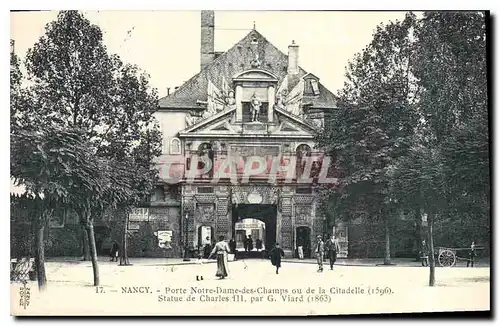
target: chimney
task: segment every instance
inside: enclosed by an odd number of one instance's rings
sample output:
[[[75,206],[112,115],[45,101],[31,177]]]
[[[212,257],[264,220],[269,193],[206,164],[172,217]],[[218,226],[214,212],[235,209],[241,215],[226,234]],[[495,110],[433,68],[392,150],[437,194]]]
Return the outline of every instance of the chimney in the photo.
[[[201,45],[200,54],[201,58],[200,63],[200,69],[202,70],[213,62],[215,57],[214,44],[214,11],[201,11]]]
[[[295,41],[292,41],[292,43],[288,48],[288,74],[289,74],[293,75],[298,74],[299,70],[298,61],[298,45],[295,44]]]

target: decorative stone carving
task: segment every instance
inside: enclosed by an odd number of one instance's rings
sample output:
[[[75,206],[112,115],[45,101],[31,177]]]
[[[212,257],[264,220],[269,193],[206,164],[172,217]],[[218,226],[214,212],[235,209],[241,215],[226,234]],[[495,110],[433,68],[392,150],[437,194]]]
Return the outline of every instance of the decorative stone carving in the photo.
[[[252,200],[252,194],[256,194],[261,197],[260,204],[277,204],[278,194],[278,188],[271,186],[231,186],[231,200],[232,204],[249,204],[253,203]]]
[[[235,107],[236,103],[235,96],[235,94],[233,90],[230,90],[227,97],[226,98],[226,106],[230,108]]]
[[[196,123],[196,118],[192,113],[190,110],[186,115],[185,119],[186,127],[190,127],[192,125]]]
[[[310,219],[312,210],[310,206],[306,205],[296,205],[295,208],[295,222],[298,223],[303,224],[307,222]]]
[[[205,222],[213,222],[215,213],[215,206],[212,202],[212,204],[198,203],[197,206],[197,214],[200,221]]]
[[[217,221],[216,226],[217,224],[216,232],[217,236],[222,236],[220,235],[228,236],[229,234],[230,226],[230,217],[228,213],[228,206],[229,202],[227,198],[219,198],[217,205]]]
[[[278,92],[276,95],[276,100],[275,107],[286,110],[285,102],[285,98],[281,92]]]

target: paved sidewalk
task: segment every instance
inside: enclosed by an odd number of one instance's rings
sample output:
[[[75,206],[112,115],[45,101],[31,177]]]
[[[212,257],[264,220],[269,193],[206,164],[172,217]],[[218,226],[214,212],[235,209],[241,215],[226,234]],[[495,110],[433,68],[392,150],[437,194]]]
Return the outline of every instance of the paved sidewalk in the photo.
[[[391,260],[392,265],[383,265],[383,258],[348,259],[339,258],[341,259],[337,259],[336,265],[345,266],[373,266],[384,267],[393,266],[416,267],[421,267],[421,263],[411,258],[395,258]],[[192,258],[188,261],[184,261],[182,258],[138,258],[132,257],[128,259],[132,265],[145,266],[165,266],[182,265],[197,264],[198,258]],[[72,264],[90,263],[75,257],[52,257],[45,260],[48,262],[64,262]],[[301,260],[294,258],[286,258],[282,260],[283,263],[306,264],[316,264],[316,259],[305,259]],[[489,267],[490,263],[488,258],[477,259],[474,267]],[[120,263],[110,261],[108,257],[98,257],[99,264],[118,264]],[[458,261],[454,267],[466,267],[466,262],[462,261]],[[216,263],[216,259],[203,259],[203,264],[212,263]],[[263,260],[265,259],[249,258],[251,259],[240,259],[237,261]],[[328,265],[327,259],[324,264]]]

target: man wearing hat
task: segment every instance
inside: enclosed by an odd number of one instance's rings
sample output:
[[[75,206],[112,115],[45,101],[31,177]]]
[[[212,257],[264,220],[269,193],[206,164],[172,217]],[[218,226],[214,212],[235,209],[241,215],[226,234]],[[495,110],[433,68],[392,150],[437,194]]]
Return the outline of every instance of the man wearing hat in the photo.
[[[315,250],[318,266],[318,272],[322,272],[323,271],[323,267],[324,247],[324,243],[321,235],[318,235],[317,237],[317,241],[316,250]]]

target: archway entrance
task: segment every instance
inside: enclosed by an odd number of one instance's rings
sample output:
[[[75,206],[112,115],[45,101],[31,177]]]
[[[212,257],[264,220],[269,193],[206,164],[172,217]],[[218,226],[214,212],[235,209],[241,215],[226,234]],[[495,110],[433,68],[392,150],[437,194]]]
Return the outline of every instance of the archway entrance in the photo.
[[[265,257],[267,251],[274,247],[276,240],[276,232],[277,210],[276,205],[266,204],[240,204],[232,206],[232,235],[237,242],[237,256],[242,257],[254,257],[256,258]],[[251,236],[253,243],[253,250],[245,252],[243,239],[249,235]],[[261,237],[262,245],[262,250],[256,250],[256,237]],[[246,224],[249,225],[251,229],[241,228],[241,226]],[[248,219],[258,220],[263,223],[250,220]]]
[[[295,250],[297,258],[298,256],[297,249],[299,245],[302,245],[303,249],[304,258],[311,258],[311,229],[308,227],[304,226],[300,226],[296,228],[296,246]]]
[[[207,259],[209,255],[215,242],[214,235],[214,231],[213,227],[205,225],[202,225],[198,227],[198,253],[203,255],[201,256]]]

